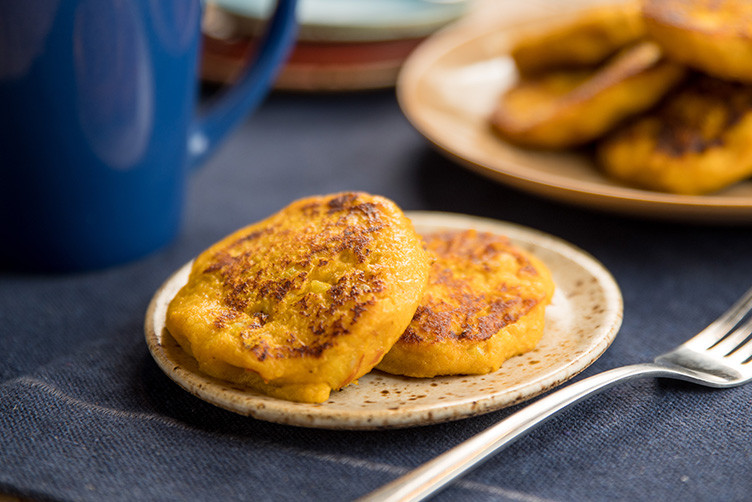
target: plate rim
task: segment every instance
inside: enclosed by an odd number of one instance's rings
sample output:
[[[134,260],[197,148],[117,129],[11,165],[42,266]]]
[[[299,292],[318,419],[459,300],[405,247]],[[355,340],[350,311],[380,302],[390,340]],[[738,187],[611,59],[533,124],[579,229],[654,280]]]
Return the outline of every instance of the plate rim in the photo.
[[[360,42],[424,37],[455,20],[468,10],[471,0],[454,0],[450,2],[422,1],[405,2],[405,7],[396,12],[389,7],[402,3],[398,0],[391,0],[387,6],[380,0],[360,0],[360,4],[345,0],[327,0],[321,3],[314,0],[298,0],[297,13],[299,25],[298,40],[303,41],[319,41]],[[251,31],[260,32],[273,6],[272,0],[247,0],[243,2],[236,0],[212,0],[212,3],[229,13],[251,23]],[[337,3],[346,5],[351,9],[343,13]],[[338,16],[332,17],[327,14],[337,8]]]
[[[148,306],[144,323],[145,337],[150,354],[162,371],[175,383],[193,395],[218,407],[261,420],[287,425],[335,430],[365,430],[414,427],[462,419],[498,410],[525,401],[560,385],[583,371],[598,359],[612,343],[620,329],[623,317],[623,300],[619,286],[609,271],[592,255],[565,240],[529,227],[495,219],[455,213],[427,211],[406,211],[405,214],[419,226],[429,226],[433,228],[474,228],[499,232],[502,228],[512,241],[524,241],[535,246],[544,247],[586,270],[589,276],[596,279],[603,294],[605,307],[602,313],[605,321],[598,329],[600,334],[588,338],[587,349],[532,380],[519,382],[516,386],[491,393],[482,398],[472,395],[437,404],[414,405],[408,413],[383,408],[377,413],[372,409],[347,409],[347,418],[337,418],[338,410],[327,411],[326,404],[297,403],[271,398],[184,368],[168,356],[163,345],[166,328],[154,314],[163,313],[170,298],[162,297],[176,287],[174,281],[189,272],[192,260],[173,272],[156,291]],[[370,378],[383,378],[409,381],[409,378],[374,372],[360,378],[361,382]],[[236,403],[230,403],[227,398],[239,394],[246,396],[246,405],[240,409]],[[486,375],[438,377],[437,379],[482,378]],[[534,385],[540,388],[536,393],[529,390]],[[216,392],[219,388],[222,398],[217,400]],[[290,413],[289,409],[300,409],[299,413]]]
[[[414,98],[422,81],[438,63],[466,45],[476,44],[506,29],[519,31],[553,19],[550,12],[541,11],[521,17],[520,23],[516,24],[513,14],[499,19],[497,24],[484,18],[480,23],[468,19],[454,23],[424,40],[406,59],[397,78],[396,89],[397,100],[403,113],[412,126],[441,152],[465,167],[495,180],[535,194],[574,204],[613,210],[622,213],[662,218],[698,221],[731,222],[752,222],[752,198],[736,195],[719,197],[714,195],[680,195],[647,190],[626,186],[613,186],[540,171],[530,171],[513,163],[501,161],[496,165],[490,165],[477,154],[467,152],[445,140],[449,135],[443,135],[423,117],[420,100]],[[501,58],[508,55],[501,52],[497,57]]]

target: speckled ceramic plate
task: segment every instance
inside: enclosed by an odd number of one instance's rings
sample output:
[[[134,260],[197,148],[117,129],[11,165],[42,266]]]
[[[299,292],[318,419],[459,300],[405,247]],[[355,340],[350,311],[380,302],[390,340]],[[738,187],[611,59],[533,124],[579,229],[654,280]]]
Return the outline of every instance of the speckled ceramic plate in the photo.
[[[508,54],[514,40],[525,32],[541,30],[568,17],[578,16],[578,9],[601,1],[594,0],[503,2],[492,0],[480,4],[472,16],[430,37],[413,52],[403,65],[397,84],[399,102],[407,118],[426,138],[459,163],[492,179],[538,195],[578,205],[644,217],[694,222],[737,223],[752,223],[752,179],[713,194],[703,195],[678,195],[629,187],[608,178],[600,172],[591,156],[572,151],[542,151],[519,148],[503,141],[491,130],[489,119],[499,97],[517,78],[515,66]]]
[[[622,321],[622,300],[619,288],[608,271],[590,255],[555,237],[527,228],[499,221],[446,213],[414,212],[408,214],[420,233],[443,228],[460,229],[471,228],[506,235],[519,246],[533,253],[545,262],[552,272],[557,288],[552,303],[547,309],[544,335],[537,348],[530,353],[510,359],[495,373],[478,376],[458,376],[423,379],[400,377],[374,371],[359,379],[359,383],[331,393],[329,401],[321,404],[296,403],[277,399],[198,373],[196,361],[182,350],[163,326],[168,303],[186,282],[190,269],[190,262],[172,275],[156,293],[148,309],[145,326],[148,347],[157,363],[168,376],[192,394],[228,410],[268,421],[299,426],[335,429],[372,429],[415,426],[460,419],[496,410],[526,400],[558,385],[582,371],[601,355],[614,339]]]

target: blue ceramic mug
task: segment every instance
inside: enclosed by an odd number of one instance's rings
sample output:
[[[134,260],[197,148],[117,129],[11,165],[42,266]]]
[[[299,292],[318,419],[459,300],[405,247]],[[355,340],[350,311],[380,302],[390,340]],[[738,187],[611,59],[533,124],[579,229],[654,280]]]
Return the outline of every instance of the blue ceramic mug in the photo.
[[[202,5],[200,0],[11,0],[0,2],[0,252],[1,268],[32,267],[36,269],[77,270],[103,267],[138,258],[170,242],[179,228],[187,174],[211,154],[220,140],[263,99],[295,39],[295,0],[279,0],[255,59],[238,83],[232,87],[202,114],[196,112]]]

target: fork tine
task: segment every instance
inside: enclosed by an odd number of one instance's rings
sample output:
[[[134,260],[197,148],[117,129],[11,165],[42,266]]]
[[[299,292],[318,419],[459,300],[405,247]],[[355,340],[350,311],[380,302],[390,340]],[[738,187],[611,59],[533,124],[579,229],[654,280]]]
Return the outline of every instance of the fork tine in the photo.
[[[738,340],[738,344],[728,354],[727,359],[736,364],[744,364],[752,362],[752,317],[742,327],[738,328],[734,334],[734,337]],[[752,364],[749,364],[749,371],[752,371]]]
[[[731,362],[738,364],[745,364],[748,366],[748,370],[752,372],[752,341],[748,341],[748,342],[741,346],[740,346],[738,350],[731,354],[728,358]]]
[[[733,328],[749,313],[752,308],[752,288],[751,288],[740,298],[723,314],[704,329],[691,340],[694,342],[699,342],[704,345],[703,350],[707,349],[716,345],[726,337]]]
[[[727,336],[710,348],[711,352],[716,352],[724,356],[730,355],[736,351],[742,348],[744,343],[752,332],[752,317]]]

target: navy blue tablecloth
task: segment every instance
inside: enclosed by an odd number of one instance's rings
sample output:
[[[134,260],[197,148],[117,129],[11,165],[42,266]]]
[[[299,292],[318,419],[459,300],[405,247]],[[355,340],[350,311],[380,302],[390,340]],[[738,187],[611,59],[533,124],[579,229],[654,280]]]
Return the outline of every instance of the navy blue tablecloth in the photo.
[[[191,181],[184,226],[177,242],[141,260],[105,270],[57,276],[0,271],[0,493],[42,500],[350,500],[384,484],[510,414],[516,407],[450,423],[399,430],[362,432],[315,430],[272,424],[223,411],[184,392],[161,372],[147,351],[142,326],[147,305],[156,288],[178,267],[226,233],[266,216],[299,197],[345,190],[363,190],[392,198],[405,210],[453,211],[510,221],[552,233],[592,253],[611,271],[624,292],[624,324],[612,347],[579,378],[623,364],[645,361],[683,341],[723,311],[752,284],[752,227],[682,224],[617,216],[565,205],[524,194],[481,177],[440,156],[402,116],[392,90],[344,95],[273,94]],[[644,380],[617,387],[578,405],[540,428],[438,495],[437,500],[585,501],[590,500],[749,500],[752,495],[752,386],[716,391],[671,381]]]

